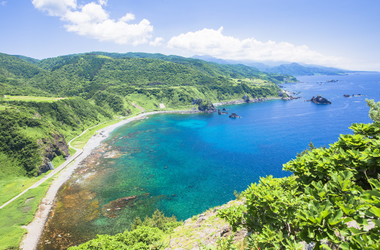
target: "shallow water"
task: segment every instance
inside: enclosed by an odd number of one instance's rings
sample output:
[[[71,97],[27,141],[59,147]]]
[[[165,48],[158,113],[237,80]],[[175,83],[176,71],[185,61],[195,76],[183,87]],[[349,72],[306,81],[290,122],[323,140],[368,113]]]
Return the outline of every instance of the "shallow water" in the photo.
[[[211,207],[220,205],[234,198],[233,191],[243,191],[252,183],[258,181],[260,176],[272,175],[279,178],[291,174],[282,170],[282,165],[296,156],[297,152],[304,150],[311,140],[318,147],[335,142],[341,133],[350,133],[349,126],[355,122],[370,123],[365,98],[380,100],[380,74],[362,74],[344,76],[321,76],[299,77],[301,83],[283,84],[288,91],[300,91],[302,99],[290,101],[276,100],[260,103],[225,106],[229,113],[234,112],[243,117],[239,119],[230,119],[227,115],[209,114],[162,114],[128,124],[115,130],[105,142],[61,190],[56,208],[41,242],[39,249],[54,249],[63,248],[94,238],[96,234],[116,234],[125,230],[136,216],[144,217],[152,214],[155,209],[159,209],[169,216],[173,215],[183,220],[200,213]],[[332,105],[318,105],[305,101],[313,96],[321,95],[331,101]],[[363,97],[344,98],[343,94],[361,94],[367,96]],[[339,81],[326,83],[331,78]]]

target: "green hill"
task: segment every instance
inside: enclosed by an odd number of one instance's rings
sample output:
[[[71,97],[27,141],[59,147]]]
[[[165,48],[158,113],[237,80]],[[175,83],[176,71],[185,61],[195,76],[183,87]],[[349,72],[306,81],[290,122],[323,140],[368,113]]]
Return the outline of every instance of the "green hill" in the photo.
[[[266,97],[278,97],[280,89],[276,84],[288,79],[297,80],[288,75],[270,74],[261,72],[255,68],[243,65],[225,65],[171,55],[140,53],[117,53],[94,52],[90,53],[75,54],[39,60],[23,56],[14,56],[0,53],[0,127],[2,125],[0,150],[3,164],[10,167],[9,160],[14,158],[18,169],[15,173],[31,176],[39,173],[39,168],[55,156],[68,154],[66,150],[47,153],[49,149],[40,143],[45,142],[54,148],[54,143],[62,139],[64,143],[88,127],[111,118],[116,115],[126,115],[144,110],[158,110],[164,106],[168,109],[189,109],[196,103],[225,101],[241,99],[245,96],[251,99]],[[5,175],[11,174],[11,170],[2,167],[1,171]],[[52,97],[64,97],[69,99],[53,100]],[[18,99],[9,96],[27,96]],[[49,97],[37,99],[30,96]]]

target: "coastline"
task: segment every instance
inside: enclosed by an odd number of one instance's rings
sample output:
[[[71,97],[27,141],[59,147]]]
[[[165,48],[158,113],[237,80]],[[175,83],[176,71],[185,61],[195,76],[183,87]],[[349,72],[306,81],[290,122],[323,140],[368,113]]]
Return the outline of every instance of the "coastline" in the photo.
[[[280,100],[283,98],[279,97],[270,97],[266,98],[260,98],[250,99],[248,102],[243,99],[241,99],[230,101],[217,103],[213,103],[213,104],[215,107],[225,105],[235,105],[247,103],[255,103],[267,101],[272,100]]]
[[[143,113],[130,118],[128,118],[117,123],[98,130],[96,134],[90,138],[84,147],[82,153],[72,162],[61,171],[55,178],[38,207],[38,209],[34,216],[34,220],[26,226],[22,226],[29,231],[24,236],[20,244],[20,249],[28,250],[32,250],[36,249],[45,226],[46,222],[53,207],[55,198],[60,188],[71,176],[83,160],[89,156],[93,150],[99,146],[103,140],[107,139],[114,130],[119,127],[134,121],[140,120],[150,115],[165,113],[182,114],[202,113],[201,111],[195,110],[179,110],[177,111],[155,111]]]
[[[53,208],[56,195],[61,187],[71,176],[83,160],[87,158],[92,152],[96,148],[100,145],[102,141],[108,138],[115,129],[131,122],[143,119],[150,115],[159,114],[184,114],[205,113],[198,110],[174,110],[172,111],[155,111],[142,113],[130,118],[128,118],[119,122],[98,130],[96,132],[88,141],[85,145],[81,154],[72,162],[61,171],[55,178],[41,202],[32,222],[23,227],[29,231],[24,236],[20,244],[20,249],[28,250],[32,250],[36,249],[43,232],[46,223],[48,219],[49,215]],[[282,99],[277,97],[271,97],[269,98],[257,98],[253,99],[248,102],[242,99],[218,103],[213,103],[214,106],[239,104],[248,103],[253,103]]]

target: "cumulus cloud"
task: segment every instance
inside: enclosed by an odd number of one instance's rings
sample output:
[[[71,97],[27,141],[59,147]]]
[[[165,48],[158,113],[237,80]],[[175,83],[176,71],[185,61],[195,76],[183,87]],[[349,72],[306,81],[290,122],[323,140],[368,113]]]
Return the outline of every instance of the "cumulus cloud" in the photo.
[[[127,14],[121,18],[120,17],[119,21],[124,22],[128,22],[134,20],[135,20],[135,15],[131,13],[129,13]]]
[[[297,46],[287,42],[277,42],[273,41],[263,42],[259,41],[254,38],[240,39],[230,36],[223,35],[223,27],[221,27],[217,30],[211,29],[205,29],[194,32],[183,33],[170,39],[167,45],[170,48],[178,49],[193,53],[194,54],[209,55],[224,59],[247,60],[254,60],[263,61],[267,60],[280,61],[287,61],[313,63],[326,65],[338,62],[340,58],[325,56],[317,52],[310,49],[307,45]]]
[[[147,19],[144,19],[137,23],[128,23],[136,19],[132,13],[128,13],[118,20],[111,19],[108,12],[104,8],[107,4],[107,0],[100,0],[97,2],[91,2],[82,6],[78,6],[76,0],[32,0],[33,5],[38,9],[46,12],[52,16],[59,16],[61,20],[67,22],[64,26],[67,31],[77,33],[77,34],[102,41],[107,41],[119,44],[128,44],[135,45],[147,43],[152,41],[153,27]],[[152,43],[158,44],[159,40],[155,43],[156,39]]]
[[[162,37],[159,37],[155,38],[155,40],[150,42],[149,44],[152,46],[156,46],[154,47],[159,46],[161,46],[164,39]]]
[[[50,15],[53,16],[59,16],[64,15],[67,11],[71,9],[75,9],[77,6],[77,1],[75,0],[32,0],[32,5],[33,3],[34,7],[40,10],[45,11]]]
[[[107,5],[108,0],[99,0],[99,4],[102,5]]]

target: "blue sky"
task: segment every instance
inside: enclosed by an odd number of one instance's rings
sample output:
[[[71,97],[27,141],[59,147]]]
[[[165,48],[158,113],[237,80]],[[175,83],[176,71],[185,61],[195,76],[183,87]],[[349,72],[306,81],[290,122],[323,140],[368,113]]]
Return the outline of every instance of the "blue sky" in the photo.
[[[10,54],[18,54],[40,59],[68,54],[95,51],[120,52],[145,52],[171,54],[186,56],[207,55],[225,59],[265,61],[288,61],[337,67],[356,70],[373,70],[380,71],[380,1],[374,0],[359,1],[317,0],[237,0],[233,1],[215,0],[86,0],[0,0],[0,52]]]

